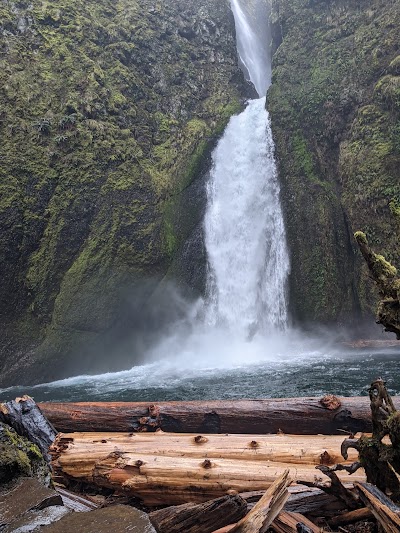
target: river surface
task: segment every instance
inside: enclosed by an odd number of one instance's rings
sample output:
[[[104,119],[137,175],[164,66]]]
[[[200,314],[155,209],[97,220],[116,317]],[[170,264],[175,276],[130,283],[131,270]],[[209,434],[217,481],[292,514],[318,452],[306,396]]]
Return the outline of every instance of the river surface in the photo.
[[[16,387],[0,390],[0,400],[9,400],[23,394],[29,394],[37,401],[134,401],[157,402],[167,400],[199,400],[315,396],[331,393],[346,396],[367,395],[368,386],[374,378],[381,377],[387,380],[389,392],[393,394],[400,394],[400,353],[398,348],[386,348],[382,350],[367,349],[342,351],[331,347],[325,351],[319,349],[312,352],[297,353],[295,357],[287,353],[274,358],[249,364],[245,361],[237,362],[225,367],[210,363],[204,364],[185,365],[178,360],[159,362],[132,368],[131,370],[95,376],[81,376],[33,387]]]

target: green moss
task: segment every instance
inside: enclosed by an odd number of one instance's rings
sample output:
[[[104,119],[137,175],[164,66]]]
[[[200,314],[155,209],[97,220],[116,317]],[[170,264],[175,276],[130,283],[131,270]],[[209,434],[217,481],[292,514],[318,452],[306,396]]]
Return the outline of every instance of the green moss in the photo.
[[[0,315],[6,318],[8,330],[16,333],[24,329],[24,338],[16,339],[16,354],[19,340],[33,350],[48,335],[61,359],[67,336],[100,334],[117,320],[115,313],[122,286],[143,276],[160,277],[167,271],[175,252],[196,221],[190,217],[180,226],[179,197],[195,178],[207,151],[232,114],[238,110],[246,85],[238,69],[234,30],[228,4],[204,0],[168,0],[163,3],[128,1],[33,0],[28,6],[11,1],[0,8],[4,31],[0,33],[0,93],[2,154],[0,162],[0,265],[2,272],[0,283]],[[183,38],[175,29],[189,20],[197,26],[194,39]],[[224,61],[208,62],[209,50],[218,50]],[[45,341],[46,349],[35,352],[51,357],[51,342]],[[17,28],[22,16],[29,23],[23,32]],[[30,341],[25,324],[35,324]],[[196,214],[199,208],[193,199],[193,205],[185,208]],[[2,368],[11,367],[1,358]],[[219,27],[218,35],[208,28]]]
[[[0,422],[0,483],[7,482],[16,477],[21,476],[35,476],[42,480],[45,484],[49,484],[49,469],[37,446],[26,439],[20,436],[10,427]]]
[[[392,201],[400,197],[400,142],[398,84],[399,80],[396,26],[400,25],[400,8],[398,4],[379,2],[367,11],[359,0],[343,9],[337,2],[305,2],[301,0],[272,0],[272,29],[276,51],[273,58],[272,86],[268,94],[268,108],[270,112],[282,187],[282,197],[287,225],[288,241],[292,256],[290,283],[293,313],[303,321],[318,319],[318,314],[325,320],[349,323],[361,314],[372,317],[375,306],[373,289],[361,260],[354,261],[353,244],[349,236],[358,227],[364,228],[374,246],[378,245],[390,262],[400,262],[400,251],[397,245],[399,226],[393,215]]]
[[[392,214],[396,217],[400,217],[400,200],[394,199],[392,199],[389,203],[389,207]]]

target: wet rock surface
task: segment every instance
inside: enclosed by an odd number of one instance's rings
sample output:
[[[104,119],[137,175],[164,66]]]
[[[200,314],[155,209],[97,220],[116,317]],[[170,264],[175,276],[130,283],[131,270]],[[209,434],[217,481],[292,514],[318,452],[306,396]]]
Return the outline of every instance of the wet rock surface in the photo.
[[[204,199],[195,192],[195,184],[215,138],[220,135],[230,116],[241,109],[247,86],[238,66],[233,18],[228,2],[211,0],[123,1],[120,5],[110,0],[79,2],[57,0],[48,5],[36,0],[24,5],[10,0],[0,8],[0,85],[8,89],[0,94],[2,147],[0,197],[0,322],[3,334],[0,343],[0,385],[48,381],[74,373],[99,372],[130,367],[144,350],[135,350],[131,340],[140,330],[142,347],[154,332],[150,331],[154,312],[164,295],[153,300],[149,310],[145,305],[176,259],[182,256],[184,244],[200,222]],[[179,264],[179,273],[171,273],[174,279],[186,285],[192,282]],[[185,257],[185,264],[197,262],[192,253]]]
[[[48,526],[42,527],[38,530],[48,533],[64,533],[67,531],[79,531],[79,533],[122,533],[126,532],[149,533],[155,533],[155,530],[151,524],[147,515],[141,511],[125,505],[115,505],[115,506],[99,509],[86,513],[73,513]]]
[[[34,478],[20,478],[8,484],[0,487],[0,525],[4,526],[4,532],[16,531],[24,526],[24,531],[31,531],[30,527],[34,524],[38,525],[40,523],[44,524],[59,518],[69,511],[64,507],[61,496],[54,490],[47,488],[38,480]]]
[[[400,153],[398,140],[399,106],[399,70],[398,29],[400,22],[400,3],[383,0],[322,1],[272,0],[272,15],[274,48],[272,85],[268,97],[268,108],[270,112],[282,187],[282,195],[291,260],[290,287],[292,314],[301,323],[321,322],[354,326],[364,316],[372,323],[376,299],[367,268],[358,254],[352,233],[357,230],[365,231],[372,247],[379,250],[393,264],[400,264],[398,241],[400,214]]]

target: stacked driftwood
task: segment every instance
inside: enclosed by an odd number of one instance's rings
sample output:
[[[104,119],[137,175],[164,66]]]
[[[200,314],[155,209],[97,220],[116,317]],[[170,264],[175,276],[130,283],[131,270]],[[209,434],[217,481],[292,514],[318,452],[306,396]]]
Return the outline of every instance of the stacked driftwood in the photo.
[[[188,404],[173,403],[150,407],[141,404],[42,404],[42,409],[56,427],[71,432],[58,434],[50,449],[54,479],[57,483],[83,491],[94,490],[119,497],[146,506],[155,529],[162,533],[188,532],[192,533],[273,531],[283,533],[331,531],[352,532],[369,532],[381,530],[391,532],[400,531],[400,516],[397,504],[400,494],[400,417],[381,380],[376,380],[369,389],[372,415],[367,416],[368,404],[362,399],[338,399],[330,396],[323,399],[243,401],[232,407],[218,401],[212,406],[196,402]],[[17,420],[21,431],[25,419],[31,420],[26,425],[37,426],[37,409],[30,398],[3,405],[0,410],[8,423]],[[316,427],[337,433],[342,428],[351,432],[372,430],[372,437],[364,434],[357,440],[352,434],[344,440],[340,435],[288,435],[282,432],[293,426],[295,419],[299,432],[310,433]],[[269,435],[249,434],[249,429],[273,426],[276,433]],[[242,434],[214,434],[216,428],[242,429]],[[175,433],[163,431],[175,427],[182,431],[197,431],[193,433]],[[300,423],[300,404],[308,415]],[[51,432],[51,426],[42,425],[44,433]],[[120,431],[105,432],[106,428]]]

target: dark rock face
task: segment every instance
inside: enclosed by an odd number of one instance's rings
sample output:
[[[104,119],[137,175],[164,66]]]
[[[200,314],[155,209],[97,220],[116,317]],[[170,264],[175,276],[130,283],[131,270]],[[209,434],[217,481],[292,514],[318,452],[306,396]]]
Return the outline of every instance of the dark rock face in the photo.
[[[240,108],[247,86],[237,65],[233,18],[226,0],[110,1],[58,2],[43,3],[37,0],[27,3],[5,2],[0,9],[0,135],[3,142],[0,157],[0,322],[3,333],[0,348],[1,384],[43,381],[83,371],[113,370],[140,361],[141,348],[129,346],[129,362],[123,358],[139,320],[145,321],[144,306],[174,262],[179,261],[184,243],[199,224],[204,196],[189,194],[217,136],[221,133],[229,117]],[[117,337],[123,345],[117,354],[109,355]],[[201,288],[201,279],[196,279],[195,288]],[[187,280],[194,278],[192,265]]]
[[[353,1],[331,0],[273,0],[273,31],[274,39],[273,80],[268,99],[280,173],[292,268],[290,283],[292,313],[298,322],[350,323],[363,317],[372,317],[375,299],[365,266],[355,251],[354,231],[360,229],[366,233],[373,247],[379,248],[386,257],[395,264],[400,264],[398,241],[400,226],[400,148],[399,139],[400,93],[398,29],[400,22],[400,3],[383,0]]]

